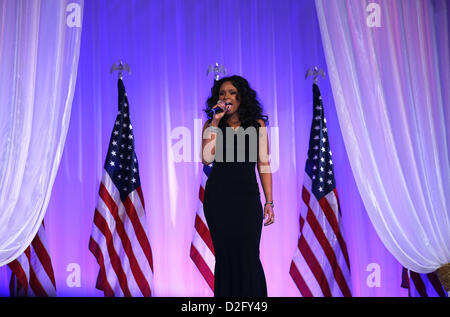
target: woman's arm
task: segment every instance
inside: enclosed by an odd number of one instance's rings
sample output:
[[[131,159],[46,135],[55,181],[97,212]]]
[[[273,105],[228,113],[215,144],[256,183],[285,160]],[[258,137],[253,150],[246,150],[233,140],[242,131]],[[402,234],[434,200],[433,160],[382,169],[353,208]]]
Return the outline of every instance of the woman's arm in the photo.
[[[209,129],[211,125],[211,120],[207,120],[204,125],[203,127],[202,136],[202,151],[201,155],[203,164],[207,165],[213,162],[215,155],[216,137],[216,133],[213,133],[213,130]]]
[[[261,126],[259,129],[259,149],[257,167],[266,200],[266,203],[264,207],[264,218],[268,218],[264,225],[266,226],[272,224],[274,221],[273,203],[272,188],[272,175],[270,167],[269,156],[269,146],[268,139],[267,128],[263,120],[257,120]]]
[[[218,104],[211,108],[214,109],[220,106],[224,111],[214,114],[213,118],[205,122],[202,133],[202,151],[201,155],[203,164],[207,165],[213,162],[215,157],[215,153],[217,133],[221,132],[218,127],[220,121],[225,114],[225,103]]]
[[[216,145],[217,133],[221,132],[218,127],[220,121],[224,113],[218,113],[211,121],[211,119],[205,122],[202,133],[202,151],[201,155],[203,164],[207,165],[213,162],[215,157],[215,151]],[[217,115],[220,118],[216,118]]]

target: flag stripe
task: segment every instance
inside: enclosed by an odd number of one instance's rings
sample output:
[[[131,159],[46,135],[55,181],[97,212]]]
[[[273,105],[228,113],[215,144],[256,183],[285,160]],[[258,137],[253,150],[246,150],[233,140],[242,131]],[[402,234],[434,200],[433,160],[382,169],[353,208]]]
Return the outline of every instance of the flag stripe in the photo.
[[[16,278],[17,276],[15,285],[20,285],[23,289],[26,296],[29,286],[28,279],[27,275],[24,270],[25,265],[21,265],[18,259],[16,259],[8,264],[8,265],[12,272],[12,279],[13,279],[15,275]],[[15,293],[13,289],[13,293],[12,291],[11,294],[17,295],[18,290],[15,291]],[[18,257],[22,257],[25,255],[22,255]]]
[[[331,207],[329,201],[329,196],[327,195],[317,203],[320,205],[321,213],[323,213],[328,221],[332,230],[333,230],[334,234],[338,241],[346,262],[348,269],[350,268],[348,254],[346,244],[342,236],[337,220],[336,216]],[[302,194],[303,202],[311,209],[317,209],[310,206],[310,199],[313,199],[313,197],[305,186],[303,186]],[[310,182],[309,176],[305,173],[305,181],[306,183]]]
[[[334,212],[329,205],[327,200],[325,199],[321,199],[318,201],[321,208],[331,227],[332,228],[335,235],[338,239],[339,241],[339,237],[340,233],[338,224],[335,213]]]
[[[132,192],[125,198],[123,202],[120,201],[120,194],[118,190],[115,186],[108,173],[105,173],[103,180],[103,184],[114,202],[118,201],[117,208],[118,206],[117,215],[119,216],[124,228],[124,231],[134,248],[133,252],[135,256],[139,261],[142,270],[150,281],[152,277],[152,254],[151,248],[147,238],[147,234],[142,224],[133,224],[132,217],[136,217],[135,221],[139,221],[140,216],[145,219],[145,212],[143,208],[142,201],[136,193],[137,190]],[[106,210],[103,215],[111,227],[111,232],[114,232],[114,237],[117,237],[119,232],[116,229],[116,221],[114,217],[109,211],[109,207],[106,206],[100,196],[98,203],[100,207],[99,211]],[[119,235],[119,242],[114,239],[114,243],[116,250],[121,250],[123,247],[122,240]],[[135,209],[132,211],[127,209],[124,203],[128,200],[129,198],[128,208]],[[124,256],[124,264],[129,263],[128,258]],[[127,270],[124,265],[124,271],[127,272]]]
[[[108,282],[105,271],[105,260],[101,249],[95,240],[91,237],[90,236],[89,246],[89,250],[96,256],[98,263],[100,266],[100,270],[102,285],[102,289],[107,297],[114,297],[114,293],[109,283]]]
[[[201,203],[203,204],[204,199],[204,195],[205,191],[203,187],[201,185],[199,192],[199,198]]]
[[[436,272],[426,273],[428,274],[423,273],[423,274],[411,271],[403,267],[402,270],[402,275],[401,288],[408,288],[408,296],[411,297],[448,297],[448,296],[438,278]]]
[[[410,271],[410,275],[415,287],[419,293],[421,297],[428,297],[428,294],[427,294],[425,285],[421,278],[419,273],[414,272]]]
[[[150,288],[144,276],[136,258],[134,254],[132,245],[128,236],[121,218],[119,216],[118,212],[118,208],[111,196],[106,188],[102,182],[100,189],[100,196],[107,206],[108,206],[109,210],[113,216],[116,223],[116,229],[120,237],[126,254],[130,263],[132,273],[141,291],[144,296],[150,296]],[[125,200],[129,198],[127,197]]]
[[[293,278],[303,297],[313,297],[313,295],[308,286],[299,272],[295,263],[292,260],[291,264],[290,273]]]
[[[312,210],[309,208],[307,215],[307,220],[316,237],[328,259],[328,260],[331,265],[334,276],[344,296],[348,297],[352,295],[345,281],[345,277],[344,277],[341,269],[336,259],[336,256],[329,242],[315,216]]]
[[[304,227],[305,222],[302,216],[300,216],[300,224],[303,240],[306,235],[310,240],[313,235],[317,241],[318,246],[314,247],[315,252],[322,251],[330,263],[320,265],[316,258],[311,258],[311,254],[306,249],[301,252],[306,251],[305,258],[306,262],[309,267],[318,281],[324,295],[327,296],[327,286],[329,290],[330,285],[333,285],[333,281],[326,278],[325,270],[329,271],[328,267],[330,267],[330,272],[335,276],[335,280],[341,291],[335,294],[330,291],[333,296],[351,296],[351,292],[349,286],[346,282],[345,276],[349,276],[349,271],[346,270],[345,275],[342,271],[343,267],[339,267],[339,262],[335,256],[345,257],[339,247],[334,252],[324,244],[324,239],[333,241],[334,235],[327,238],[323,231],[330,233],[335,231],[331,227],[325,229],[318,226],[317,215],[309,204],[313,197],[304,186],[302,192],[302,197],[306,208],[308,209],[307,214],[311,213],[307,222],[309,225],[308,227]],[[318,213],[324,214],[321,210],[321,206],[316,200],[314,204],[319,209]],[[312,234],[309,235],[305,232],[309,230],[310,226]],[[305,174],[305,179],[309,178],[309,176]],[[301,284],[297,285],[300,291]],[[308,244],[308,249],[311,250],[311,248]],[[309,183],[306,179],[305,183]],[[298,253],[295,257],[299,257]],[[324,223],[329,223],[328,220]],[[302,269],[304,272],[305,268]],[[330,246],[328,241],[328,246]]]
[[[191,244],[191,250],[190,255],[192,259],[205,279],[211,289],[214,290],[214,276],[207,264],[201,255],[193,244]]]
[[[116,222],[113,215],[110,213],[109,209],[101,198],[99,196],[97,207],[97,209],[105,220],[109,230],[112,235],[112,241],[108,242],[104,241],[104,238],[100,232],[94,232],[92,234],[96,241],[103,250],[107,250],[107,243],[111,243],[116,252],[119,256],[122,268],[127,278],[128,286],[131,296],[142,296],[142,293],[136,281],[132,271],[130,260],[125,252],[123,243],[116,226]],[[119,202],[118,209],[118,213],[121,217],[125,230],[130,235],[128,235],[134,246],[134,253],[136,257],[141,263],[142,268],[149,274],[150,268],[141,248],[134,233],[131,222],[129,221],[123,204]],[[115,296],[124,296],[124,293],[120,289],[117,278],[112,267],[108,265],[106,275],[107,273],[111,285],[115,291]],[[106,188],[109,190],[113,199],[118,199],[119,193],[111,185],[111,189]],[[107,175],[104,178],[105,184],[111,184]]]
[[[202,257],[204,261],[208,266],[209,270],[214,273],[215,267],[215,256],[204,242],[200,237],[200,236],[196,235],[196,239],[192,240],[192,245],[195,247],[198,252]]]
[[[340,257],[342,254],[341,249],[338,248],[334,249],[330,243],[330,241],[334,241],[334,235],[326,236],[324,232],[330,233],[330,228],[326,225],[328,222],[323,222],[324,228],[319,223],[316,214],[319,216],[323,214],[322,210],[314,212],[310,206],[311,200],[313,197],[304,186],[302,195],[304,203],[308,209],[306,218],[308,223],[316,238],[316,239],[327,258],[331,269],[341,291],[343,296],[351,296],[351,292],[348,286],[344,275],[337,259],[336,254]],[[319,206],[315,201],[312,205]],[[322,200],[327,199],[326,195]],[[331,285],[333,281],[329,281]],[[348,274],[347,270],[345,273]]]
[[[38,250],[34,248],[32,242],[31,247],[31,261],[32,265],[31,267],[35,275],[36,281],[35,283],[38,283],[38,288],[40,288],[44,291],[40,293],[45,295],[42,296],[56,296],[56,288],[54,282],[53,284],[54,278],[53,270],[50,262],[50,270],[49,268],[50,273],[48,274],[44,268],[45,263],[40,262],[38,254]],[[31,286],[31,279],[30,284]]]
[[[16,297],[16,276],[15,274],[11,274],[11,277],[9,285],[10,296],[14,297],[15,295]],[[20,287],[20,283],[18,283],[17,288]]]
[[[338,193],[336,188],[333,189],[334,196],[336,200],[336,205],[339,215],[339,217],[343,216],[341,214],[341,210],[340,206]]]
[[[195,222],[195,228],[205,243],[214,255],[215,255],[211,236],[208,228],[202,220],[199,215],[196,215]]]
[[[439,297],[447,297],[447,296],[443,287],[435,271],[431,273],[428,273],[427,276],[432,286],[436,292]]]
[[[314,213],[315,217],[321,220],[317,222],[323,223],[320,227],[323,233],[328,241],[335,241],[337,238],[334,230],[330,225],[328,221],[324,219],[324,213],[319,203],[315,198],[315,196],[310,194],[308,190],[304,186],[302,195],[305,208],[305,210],[311,211]],[[343,244],[339,243],[337,247],[334,242],[332,245],[335,254],[339,258],[342,256],[348,264],[348,260],[347,249],[344,241]],[[327,204],[328,201],[333,199],[333,192],[321,198],[327,200],[325,204]],[[345,276],[350,275],[349,266],[345,267],[341,267],[340,269],[343,270]],[[308,183],[309,179],[309,175],[305,175],[305,183]]]
[[[136,190],[139,196],[141,204],[143,209],[141,210],[145,210],[145,204],[143,195],[141,186],[138,186]]]
[[[304,218],[300,216],[299,218],[301,219],[299,221],[300,225],[300,232],[302,232],[305,222]]]
[[[50,278],[50,280],[54,287],[56,287],[53,270],[50,257],[47,251],[47,250],[41,241],[39,237],[39,235],[38,234],[34,240],[33,238],[32,245],[32,246],[39,260],[42,264],[42,268],[46,271],[46,276]]]
[[[337,196],[334,196],[334,192],[329,193],[331,194],[325,196],[326,199],[322,199],[320,200],[320,204],[322,208],[322,210],[324,210],[325,215],[330,214],[332,213],[336,222],[336,226],[334,228],[333,226],[334,233],[338,241],[344,256],[345,260],[346,260],[347,268],[350,269],[350,264],[348,256],[348,253],[345,241],[342,235],[342,231],[339,227],[335,213],[333,211],[334,209],[330,207],[330,202],[331,198],[335,198]],[[337,206],[336,209],[338,209]]]
[[[313,273],[310,269],[303,255],[297,247],[294,257],[292,262],[294,263],[306,284],[307,284],[312,294],[312,296],[323,296],[323,293],[317,279],[315,277]]]
[[[142,248],[147,259],[149,266],[153,271],[152,253],[150,245],[148,240],[147,235],[141,223],[137,214],[136,209],[132,201],[128,195],[123,203],[129,217],[131,221],[140,245]],[[130,194],[131,195],[134,193]]]
[[[44,289],[37,277],[35,272],[32,265],[31,267],[30,265],[29,278],[30,276],[29,285],[30,287],[33,292],[36,296],[42,297],[46,297],[48,295],[47,294]],[[29,263],[32,263],[31,254],[31,249],[29,246],[24,252],[27,258]]]
[[[30,268],[30,287],[33,293],[33,296],[43,297],[47,297],[48,295],[45,291],[43,287],[39,281],[37,277],[35,272],[34,272],[33,268]]]
[[[303,232],[304,240],[307,241],[309,248],[313,251],[314,255],[317,260],[318,264],[326,279],[331,292],[331,296],[344,296],[337,284],[334,278],[333,269],[332,265],[329,261],[325,252],[322,248],[313,231],[308,221],[305,221]],[[309,266],[310,265],[315,266],[314,262],[310,264],[305,256],[305,265]],[[323,293],[321,296],[325,296]]]
[[[94,217],[94,223],[101,232],[106,240],[106,245],[108,252],[109,257],[112,266],[118,278],[120,286],[125,296],[130,297],[132,296],[128,287],[127,278],[125,273],[122,267],[121,261],[113,245],[113,239],[112,234],[109,229],[107,223],[101,214],[96,210]]]
[[[314,254],[304,237],[305,236],[301,236],[299,240],[298,246],[301,252],[304,256],[307,263],[310,269],[318,282],[323,294],[327,297],[331,297],[331,292],[328,283],[328,281],[323,271],[321,266],[317,260]]]
[[[95,224],[92,229],[91,239],[92,238],[101,250],[101,254],[104,259],[105,274],[108,282],[111,288],[114,293],[114,297],[119,296],[126,296],[122,290],[118,276],[114,267],[116,262],[111,259],[107,246],[108,242],[103,234]],[[100,281],[100,283],[104,284],[100,275],[97,279],[97,285]],[[128,261],[124,261],[123,266],[129,265]],[[114,249],[115,248],[114,243],[110,243]],[[104,286],[98,289],[104,290]],[[114,241],[119,238],[113,238]],[[98,257],[96,261],[99,261]],[[126,271],[122,268],[124,272]],[[101,271],[98,272],[101,273]]]
[[[38,296],[42,297],[55,296],[56,292],[54,274],[50,257],[46,245],[45,230],[43,222],[36,235],[33,239],[31,243],[20,256],[8,264],[9,269],[11,270],[10,291],[10,296]]]

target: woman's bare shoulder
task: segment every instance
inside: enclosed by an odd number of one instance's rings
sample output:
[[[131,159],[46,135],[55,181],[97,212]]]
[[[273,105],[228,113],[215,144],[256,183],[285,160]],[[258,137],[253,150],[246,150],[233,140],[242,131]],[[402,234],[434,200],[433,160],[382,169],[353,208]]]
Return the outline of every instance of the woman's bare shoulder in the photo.
[[[255,120],[259,123],[260,127],[265,127],[266,125],[264,120],[262,119],[257,119]]]

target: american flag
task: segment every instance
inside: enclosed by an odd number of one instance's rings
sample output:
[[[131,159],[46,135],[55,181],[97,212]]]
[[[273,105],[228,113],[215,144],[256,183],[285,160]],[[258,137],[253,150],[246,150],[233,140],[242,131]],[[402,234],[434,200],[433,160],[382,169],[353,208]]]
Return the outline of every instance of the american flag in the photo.
[[[48,297],[56,296],[56,289],[54,273],[50,256],[48,251],[44,225],[43,222],[31,244],[18,258],[8,264],[8,266],[11,270],[10,291],[10,296]]]
[[[213,292],[214,290],[214,277],[215,255],[211,237],[204,213],[203,208],[203,200],[206,183],[207,180],[212,168],[212,164],[210,165],[204,165],[203,168],[202,179],[199,192],[199,202],[195,220],[195,229],[191,245],[190,256],[210,287]]]
[[[402,276],[402,280],[401,287],[408,289],[408,293],[410,297],[448,297],[447,293],[444,289],[435,271],[434,272],[423,274],[411,271],[403,267]]]
[[[94,254],[100,267],[96,287],[104,292],[105,296],[143,296],[148,297],[152,295],[153,268],[152,257],[152,252],[148,238],[146,226],[145,206],[140,182],[138,162],[134,149],[134,137],[129,112],[129,105],[123,82],[121,77],[118,81],[119,110],[111,137],[99,191],[99,195],[88,249]]]
[[[302,205],[300,211],[300,235],[297,248],[291,264],[290,273],[302,296],[307,297],[328,297],[351,296],[350,267],[346,244],[342,233],[341,214],[334,174],[334,170],[322,100],[318,86],[314,82],[313,87],[313,117],[310,136],[308,155],[306,163],[302,193]]]

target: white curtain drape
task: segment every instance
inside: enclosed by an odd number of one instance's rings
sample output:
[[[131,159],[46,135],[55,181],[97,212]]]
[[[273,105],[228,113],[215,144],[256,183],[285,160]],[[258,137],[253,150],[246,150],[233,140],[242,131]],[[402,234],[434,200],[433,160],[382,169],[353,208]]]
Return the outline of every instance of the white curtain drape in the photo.
[[[83,0],[74,1],[48,0],[44,1],[34,0],[0,0],[0,174],[0,266],[9,263],[20,255],[31,242],[41,225],[45,214],[63,149],[68,127],[76,79],[80,45]]]
[[[403,266],[416,272],[425,273],[434,271],[450,261],[450,166],[449,153],[450,131],[450,81],[448,5],[446,1],[413,0],[405,1],[400,0],[360,1],[332,1],[316,0],[316,9],[338,116],[348,156],[359,191],[369,216],[379,236],[387,248]]]

